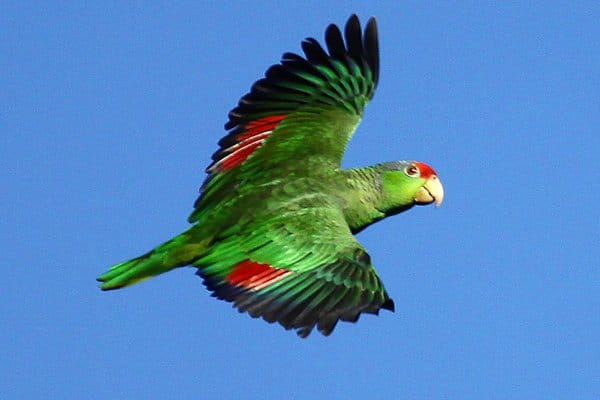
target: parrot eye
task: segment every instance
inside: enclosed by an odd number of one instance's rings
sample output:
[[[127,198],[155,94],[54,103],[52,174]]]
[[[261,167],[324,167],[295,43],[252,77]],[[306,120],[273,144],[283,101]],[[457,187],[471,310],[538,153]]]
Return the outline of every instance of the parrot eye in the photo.
[[[420,174],[419,168],[413,164],[412,164],[405,168],[405,172],[408,176],[413,177],[419,176]]]

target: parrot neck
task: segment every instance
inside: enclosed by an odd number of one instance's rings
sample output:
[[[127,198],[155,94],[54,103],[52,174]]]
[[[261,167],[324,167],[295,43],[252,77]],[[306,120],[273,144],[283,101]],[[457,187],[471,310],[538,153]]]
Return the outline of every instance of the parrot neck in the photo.
[[[400,213],[414,206],[413,197],[404,195],[398,196],[398,193],[404,193],[403,187],[385,187],[384,172],[397,169],[397,163],[384,163],[367,167],[343,170],[342,173],[346,187],[343,201],[345,218],[353,233],[357,233],[372,224],[386,217]]]
[[[381,173],[376,165],[367,167],[343,170],[342,173],[346,187],[344,193],[344,212],[346,220],[350,227],[353,233],[357,233],[372,224],[386,217],[387,213],[380,207],[382,200],[382,180]]]

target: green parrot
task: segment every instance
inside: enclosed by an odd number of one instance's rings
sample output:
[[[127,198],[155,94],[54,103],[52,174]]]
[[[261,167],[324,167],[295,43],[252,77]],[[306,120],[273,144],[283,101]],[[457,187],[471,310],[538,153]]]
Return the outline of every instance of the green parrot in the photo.
[[[361,168],[341,169],[341,161],[347,144],[360,121],[365,107],[373,96],[378,81],[379,59],[377,26],[374,17],[369,20],[363,33],[357,15],[351,15],[342,33],[334,23],[325,30],[327,52],[313,37],[301,42],[305,57],[285,52],[280,63],[270,67],[230,113],[225,128],[229,133],[220,140],[189,220],[193,225],[184,232],[140,257],[115,265],[98,278],[102,291],[122,288],[182,266],[193,266],[214,297],[231,302],[242,312],[272,322],[278,321],[286,330],[295,329],[299,336],[306,338],[315,327],[324,335],[330,335],[339,320],[356,322],[361,313],[378,314],[380,309],[394,311],[394,304],[373,266],[369,255],[353,235],[377,221],[419,205],[442,203],[444,191],[436,172],[425,163],[414,161],[395,161]]]

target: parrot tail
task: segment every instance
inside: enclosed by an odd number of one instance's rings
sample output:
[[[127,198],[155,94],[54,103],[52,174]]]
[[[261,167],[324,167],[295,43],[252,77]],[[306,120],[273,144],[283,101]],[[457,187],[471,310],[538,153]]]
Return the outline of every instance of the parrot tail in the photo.
[[[187,231],[166,242],[151,251],[141,256],[113,266],[108,271],[97,278],[98,281],[103,283],[99,286],[103,290],[110,290],[117,289],[135,284],[178,267],[189,265],[201,255],[207,247],[209,240],[192,243],[190,241],[190,235]]]

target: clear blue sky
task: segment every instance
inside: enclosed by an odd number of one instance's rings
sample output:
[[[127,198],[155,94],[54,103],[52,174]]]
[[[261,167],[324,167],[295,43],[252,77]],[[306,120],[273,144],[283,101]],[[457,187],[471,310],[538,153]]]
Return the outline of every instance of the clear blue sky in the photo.
[[[103,399],[112,398],[247,399],[326,398],[366,399],[599,399],[600,391],[600,79],[600,7],[597,2],[433,2],[347,2],[306,1],[292,6],[282,2],[237,2],[227,5],[111,2],[101,6],[83,2],[4,2],[0,9],[0,147],[2,274],[0,296],[0,399]],[[228,113],[255,80],[286,51],[299,51],[299,42],[308,35],[321,39],[328,23],[343,24],[354,11],[363,19],[375,14],[380,27],[381,83],[344,160],[347,167],[400,159],[418,159],[434,165],[446,187],[446,200],[441,208],[421,207],[377,224],[359,235],[396,303],[397,312],[361,318],[358,324],[340,324],[329,339],[314,333],[307,340],[233,310],[229,304],[211,298],[191,269],[181,269],[122,291],[102,293],[94,279],[110,265],[138,255],[187,228],[187,218]]]

